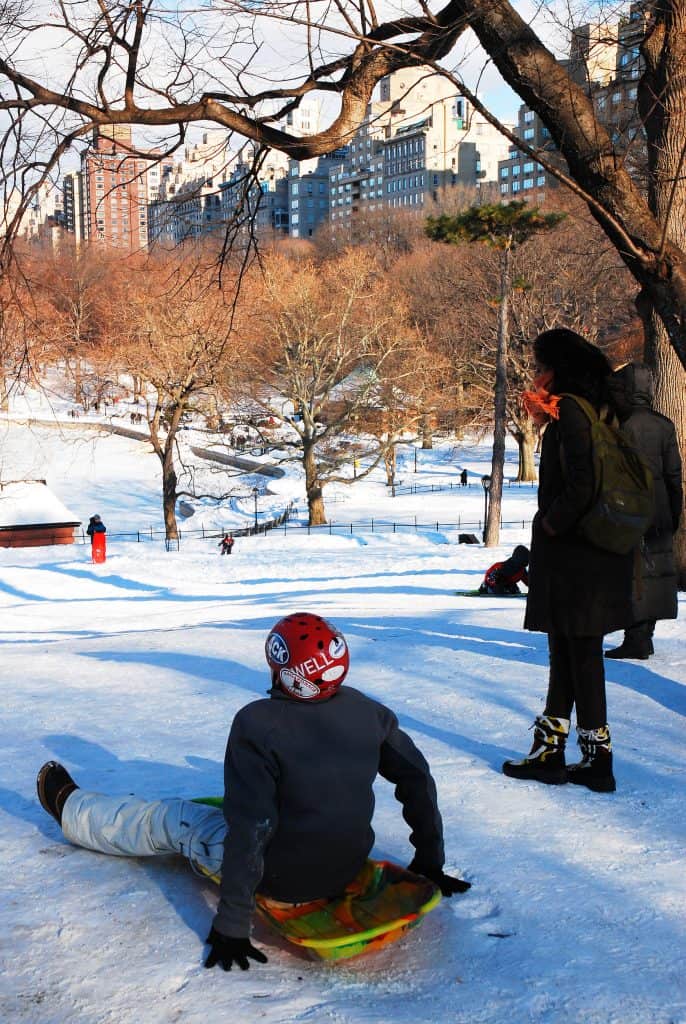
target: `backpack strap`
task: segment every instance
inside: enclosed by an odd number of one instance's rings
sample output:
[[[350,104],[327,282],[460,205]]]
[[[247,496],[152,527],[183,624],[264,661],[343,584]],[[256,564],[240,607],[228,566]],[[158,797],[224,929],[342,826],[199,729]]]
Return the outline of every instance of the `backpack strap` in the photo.
[[[582,410],[591,422],[598,422],[600,418],[599,415],[593,406],[587,399],[572,393],[561,393],[560,398],[566,397],[572,399]]]

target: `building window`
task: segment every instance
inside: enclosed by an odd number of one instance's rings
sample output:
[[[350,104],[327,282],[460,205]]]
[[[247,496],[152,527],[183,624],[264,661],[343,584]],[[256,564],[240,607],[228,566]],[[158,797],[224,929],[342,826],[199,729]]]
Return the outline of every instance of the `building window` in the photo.
[[[524,122],[529,123],[533,122],[535,117],[535,112],[531,110],[526,110],[524,114]]]
[[[533,188],[533,178],[525,178],[523,181],[523,187],[524,189],[528,189]]]
[[[504,179],[509,177],[509,168],[507,167],[501,167],[500,172],[500,177]]]
[[[502,194],[505,194],[509,192],[509,185],[508,183],[504,183],[500,185],[500,190]]]
[[[542,175],[537,178],[536,183],[538,187],[540,187],[545,186],[546,182],[546,180],[545,175]]]
[[[291,187],[291,191],[292,195],[298,195],[299,191],[299,184],[298,182],[294,182]]]
[[[532,173],[534,170],[534,163],[532,162],[526,162],[523,166],[523,172],[526,173]]]
[[[535,128],[526,128],[523,133],[524,140],[527,141],[534,139],[535,135]]]
[[[519,164],[512,166],[512,176],[514,177],[519,176],[520,172],[520,168],[521,169]]]
[[[515,180],[512,184],[512,192],[518,192],[520,189],[520,182]]]

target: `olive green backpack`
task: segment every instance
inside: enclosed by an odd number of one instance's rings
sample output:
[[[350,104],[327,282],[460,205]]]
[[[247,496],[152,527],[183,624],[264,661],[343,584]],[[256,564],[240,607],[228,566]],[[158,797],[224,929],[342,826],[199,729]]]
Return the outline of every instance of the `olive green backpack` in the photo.
[[[645,461],[620,430],[602,421],[591,404],[577,395],[565,393],[564,397],[572,398],[586,416],[591,429],[594,481],[594,495],[589,508],[577,525],[577,532],[585,539],[601,549],[620,554],[626,554],[639,545],[654,516],[654,487],[652,474]]]

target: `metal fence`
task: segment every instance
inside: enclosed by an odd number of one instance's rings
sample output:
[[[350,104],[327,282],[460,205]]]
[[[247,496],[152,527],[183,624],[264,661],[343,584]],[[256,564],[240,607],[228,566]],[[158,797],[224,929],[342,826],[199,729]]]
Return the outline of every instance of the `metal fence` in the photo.
[[[182,540],[197,539],[221,539],[225,533],[231,533],[234,537],[264,535],[278,528],[284,537],[299,535],[343,535],[392,533],[435,533],[443,531],[466,531],[482,532],[484,528],[483,520],[467,520],[458,516],[456,521],[442,521],[420,522],[416,517],[410,521],[397,521],[375,517],[365,520],[338,522],[331,520],[324,524],[316,526],[293,521],[290,517],[291,511],[287,509],[282,515],[273,520],[243,529],[208,529],[204,527],[197,529],[178,528],[178,538],[168,541],[164,530],[147,529],[125,532],[108,531],[107,535],[110,540],[116,539],[141,543],[159,541],[164,542],[168,548],[178,548]],[[501,527],[524,528],[530,525],[531,519],[501,520]],[[76,539],[82,543],[90,541],[83,532]]]
[[[481,484],[470,483],[463,485],[458,482],[456,483],[451,482],[444,484],[413,484],[409,485],[397,484],[394,485],[394,496],[403,495],[410,495],[422,493],[430,493],[455,490],[463,492],[470,488],[477,488],[480,493],[482,490]],[[518,487],[537,488],[538,484],[537,481],[533,482],[512,480],[508,480],[504,482],[506,487]]]

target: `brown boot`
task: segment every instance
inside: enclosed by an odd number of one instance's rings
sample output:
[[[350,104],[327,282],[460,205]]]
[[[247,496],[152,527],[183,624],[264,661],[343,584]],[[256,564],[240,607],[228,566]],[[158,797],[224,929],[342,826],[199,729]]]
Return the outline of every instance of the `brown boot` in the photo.
[[[40,768],[37,778],[37,793],[42,806],[61,826],[62,813],[66,800],[75,790],[79,788],[67,771],[62,765],[54,761],[49,761]]]

